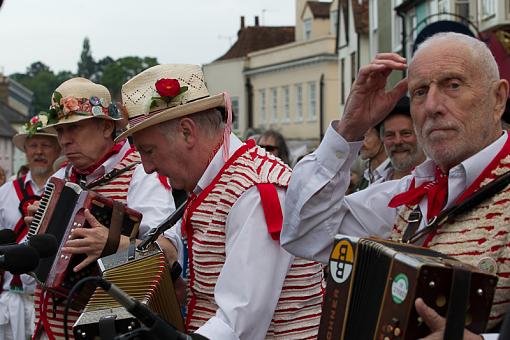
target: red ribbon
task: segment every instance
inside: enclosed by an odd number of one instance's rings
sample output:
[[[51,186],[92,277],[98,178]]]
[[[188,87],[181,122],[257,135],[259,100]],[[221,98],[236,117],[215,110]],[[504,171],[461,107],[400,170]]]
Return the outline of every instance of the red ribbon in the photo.
[[[417,205],[427,195],[428,206],[427,211],[427,220],[430,220],[438,215],[446,204],[448,193],[448,176],[443,174],[438,167],[436,167],[435,176],[435,180],[433,181],[426,182],[415,188],[415,181],[413,177],[409,190],[393,197],[388,204],[389,207],[394,208],[403,205]]]

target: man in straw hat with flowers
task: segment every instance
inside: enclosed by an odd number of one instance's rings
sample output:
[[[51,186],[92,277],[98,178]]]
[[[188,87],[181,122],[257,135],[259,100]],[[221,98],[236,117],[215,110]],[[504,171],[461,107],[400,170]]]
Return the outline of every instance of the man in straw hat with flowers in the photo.
[[[145,234],[151,227],[155,227],[167,217],[176,208],[166,178],[159,178],[156,174],[148,175],[140,164],[139,154],[124,140],[116,143],[114,139],[116,129],[122,120],[116,106],[112,103],[109,91],[103,86],[83,78],[73,78],[61,84],[52,95],[52,104],[48,113],[48,129],[54,129],[57,133],[58,141],[68,161],[68,165],[55,173],[55,177],[62,178],[79,184],[83,187],[121,202],[143,214],[139,232],[140,236]],[[109,235],[109,230],[98,222],[87,209],[85,216],[91,228],[76,228],[72,234],[72,239],[67,242],[62,251],[74,254],[87,254],[86,259],[75,267],[73,271],[78,271],[102,256],[110,254],[127,247],[129,240],[126,236]],[[36,313],[36,324],[35,337],[43,331],[49,339],[59,339],[63,337],[63,311],[65,304],[48,292],[37,289],[35,297]],[[158,241],[172,263],[176,257],[175,248],[167,238],[160,237]],[[80,313],[76,311],[70,311],[68,326],[71,334],[73,324]]]
[[[182,223],[174,227],[187,240],[190,270],[188,311],[186,325],[188,331],[198,333],[210,339],[263,339],[286,338],[299,339],[316,337],[320,318],[322,297],[322,269],[319,264],[293,257],[279,246],[279,235],[282,224],[282,206],[291,171],[289,167],[251,141],[244,144],[231,133],[232,117],[231,102],[227,93],[209,95],[201,68],[196,65],[158,65],[144,71],[126,83],[122,89],[123,102],[129,117],[129,129],[117,139],[132,135],[146,172],[168,176],[173,187],[187,191],[190,195]]]
[[[47,117],[43,115],[37,115],[30,119],[24,126],[22,131],[13,137],[13,142],[15,146],[26,154],[29,170],[26,175],[7,183],[0,188],[0,229],[10,229],[14,231],[18,243],[25,240],[28,230],[23,218],[27,213],[27,206],[40,198],[47,180],[53,173],[53,163],[60,153],[60,148],[55,134],[48,133],[41,131],[47,125]],[[34,279],[27,275],[13,275],[8,272],[1,272],[0,277],[0,339],[22,339],[32,335],[34,316],[33,296],[35,285]]]

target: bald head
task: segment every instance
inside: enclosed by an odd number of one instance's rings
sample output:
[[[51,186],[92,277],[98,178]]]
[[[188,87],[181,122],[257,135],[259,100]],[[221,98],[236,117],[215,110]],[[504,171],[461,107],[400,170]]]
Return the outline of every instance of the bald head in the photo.
[[[415,58],[419,55],[420,51],[429,49],[435,46],[461,46],[465,47],[465,51],[469,54],[470,59],[477,69],[481,71],[480,73],[485,76],[485,80],[489,82],[495,81],[500,79],[499,71],[497,63],[492,53],[484,42],[464,34],[453,32],[442,32],[431,36],[419,45],[410,64],[412,64]]]
[[[409,66],[408,79],[408,86],[411,102],[411,113],[418,139],[427,154],[445,171],[474,155],[501,136],[501,116],[504,110],[508,93],[508,82],[500,79],[497,65],[493,56],[485,44],[472,37],[456,33],[441,33],[433,36],[420,45]]]

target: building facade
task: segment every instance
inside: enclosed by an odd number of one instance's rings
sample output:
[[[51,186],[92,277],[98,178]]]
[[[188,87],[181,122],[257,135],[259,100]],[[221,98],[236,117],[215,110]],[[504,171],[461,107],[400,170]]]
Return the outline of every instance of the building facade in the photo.
[[[15,174],[21,165],[26,164],[26,158],[24,153],[16,148],[12,142],[12,136],[17,133],[32,114],[32,109],[33,93],[22,85],[4,75],[0,74],[0,123],[2,126],[0,136],[0,166],[6,171],[7,177]]]

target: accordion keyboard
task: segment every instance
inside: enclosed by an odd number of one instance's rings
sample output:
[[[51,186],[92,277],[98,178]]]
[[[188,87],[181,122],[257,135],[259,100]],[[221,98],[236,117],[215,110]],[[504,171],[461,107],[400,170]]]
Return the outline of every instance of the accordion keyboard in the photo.
[[[49,201],[53,195],[55,190],[55,184],[49,181],[46,186],[43,194],[39,202],[39,207],[35,214],[34,213],[33,219],[30,225],[28,233],[28,237],[36,235],[43,220],[47,211]]]

